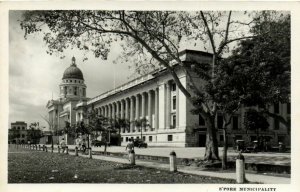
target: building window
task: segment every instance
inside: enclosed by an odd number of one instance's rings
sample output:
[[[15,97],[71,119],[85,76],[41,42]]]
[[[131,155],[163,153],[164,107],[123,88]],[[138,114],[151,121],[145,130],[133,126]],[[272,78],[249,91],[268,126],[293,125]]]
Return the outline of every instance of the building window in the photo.
[[[144,135],[142,138],[143,141],[146,141],[146,137]]]
[[[175,110],[176,108],[176,96],[173,96],[172,103],[172,109]]]
[[[218,129],[222,129],[223,127],[223,116],[221,115],[217,115],[217,125]]]
[[[176,115],[172,115],[172,124],[171,128],[175,128],[176,126]]]
[[[274,106],[274,113],[278,114],[279,112],[279,103],[275,103]]]
[[[287,114],[291,114],[291,104],[289,103],[287,103]]]
[[[200,113],[199,116],[199,125],[204,126],[205,125],[205,121],[201,115]]]
[[[18,127],[18,130],[20,130],[20,127]]]
[[[74,89],[74,95],[77,95],[77,87],[74,87],[73,91]]]
[[[278,119],[274,119],[274,130],[279,130],[280,123]]]
[[[22,138],[26,137],[24,136],[26,135],[22,134]]]
[[[176,83],[173,83],[172,86],[172,91],[176,91]]]
[[[22,130],[25,130],[25,127],[22,127]]]
[[[121,141],[122,143],[124,138],[122,137],[121,137]]]
[[[128,137],[125,137],[126,142],[128,142]]]
[[[168,136],[168,141],[173,141],[173,135],[168,135],[167,138]]]
[[[149,142],[152,142],[152,136],[149,136]]]
[[[238,116],[233,116],[232,120],[233,126],[232,124],[233,127],[232,128],[233,130],[237,130],[238,128]]]
[[[65,85],[64,90],[64,95],[67,95],[67,87]]]
[[[72,80],[69,81],[72,83]]]
[[[85,88],[81,89],[83,90],[83,96],[87,95],[86,94],[86,89]]]
[[[76,80],[74,80],[75,82],[76,84]]]

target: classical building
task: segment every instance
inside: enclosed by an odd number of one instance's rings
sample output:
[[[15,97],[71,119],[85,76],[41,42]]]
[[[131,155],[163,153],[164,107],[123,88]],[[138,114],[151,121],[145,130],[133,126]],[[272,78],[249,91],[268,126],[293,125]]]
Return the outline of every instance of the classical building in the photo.
[[[202,117],[191,113],[193,106],[186,98],[184,94],[179,90],[172,77],[163,67],[157,70],[126,83],[112,90],[106,92],[91,99],[87,99],[85,93],[86,86],[85,86],[82,73],[75,65],[75,58],[73,58],[71,66],[65,71],[60,88],[60,99],[49,101],[47,105],[51,119],[53,118],[54,127],[61,127],[64,121],[69,121],[72,125],[78,121],[82,121],[85,107],[89,110],[93,109],[103,116],[115,119],[118,118],[127,119],[131,122],[138,119],[147,118],[149,126],[143,128],[135,127],[134,123],[130,123],[130,129],[121,129],[121,145],[125,145],[129,138],[140,138],[147,142],[149,146],[174,146],[178,147],[205,146],[206,136],[206,126]],[[243,139],[247,142],[255,140],[256,133],[245,130],[243,123],[245,109],[241,108],[232,119],[232,123],[229,127],[229,133],[228,137],[229,145],[233,145],[236,139]],[[265,136],[270,136],[273,143],[280,141],[289,145],[290,141],[290,137],[287,133],[287,129],[275,119],[268,119],[270,126],[268,131],[261,133]],[[182,62],[211,63],[212,59],[212,55],[206,52],[187,50],[180,53]],[[269,109],[287,119],[290,118],[290,104],[279,104]],[[178,67],[175,62],[175,71],[180,81],[185,88],[189,89],[189,81],[186,72]],[[223,141],[222,132],[222,116],[218,114],[215,121],[218,128],[218,139],[221,146]],[[200,82],[197,78],[194,79],[199,85],[204,83]]]
[[[50,127],[53,131],[57,131],[62,130],[66,127],[66,123],[72,124],[76,123],[76,111],[74,110],[76,106],[79,102],[84,102],[88,100],[86,96],[86,86],[84,82],[83,72],[77,67],[75,57],[73,57],[71,65],[64,71],[63,76],[61,82],[59,86],[60,96],[57,100],[49,100],[46,107],[47,107],[49,115]],[[68,143],[73,144],[73,138],[69,138]]]

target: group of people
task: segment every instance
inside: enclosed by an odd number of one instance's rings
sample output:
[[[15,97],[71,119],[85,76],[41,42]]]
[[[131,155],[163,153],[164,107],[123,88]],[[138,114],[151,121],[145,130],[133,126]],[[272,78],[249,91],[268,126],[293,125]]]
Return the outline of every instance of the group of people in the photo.
[[[75,141],[75,144],[78,149],[78,150],[82,150],[83,153],[85,153],[87,146],[86,148],[87,144],[86,146],[86,140],[84,139],[80,136],[78,136]],[[64,153],[67,147],[67,144],[64,138],[63,137],[59,143],[60,146],[62,150],[62,153]]]
[[[78,149],[78,150],[82,150],[83,153],[85,153],[87,146],[86,148],[87,144],[86,146],[86,140],[81,137],[83,136],[78,136],[75,141],[75,144]]]
[[[78,136],[75,141],[75,144],[78,149],[78,150],[82,150],[83,153],[85,153],[86,149],[86,143],[85,139],[84,139],[80,136]],[[134,149],[134,144],[132,139],[129,139],[129,143],[127,144],[125,149],[128,153],[128,158],[129,156],[129,155]],[[67,146],[67,144],[64,138],[63,137],[59,144],[62,149],[62,152],[63,154]],[[130,159],[129,160],[130,162]]]

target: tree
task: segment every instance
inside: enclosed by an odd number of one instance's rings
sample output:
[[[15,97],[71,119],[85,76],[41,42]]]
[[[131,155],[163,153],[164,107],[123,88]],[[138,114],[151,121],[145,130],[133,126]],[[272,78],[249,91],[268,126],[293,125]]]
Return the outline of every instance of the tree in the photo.
[[[10,129],[9,132],[9,141],[13,141],[12,140],[20,138],[21,136],[21,131],[16,129]],[[17,139],[16,141],[17,144]]]
[[[48,115],[43,116],[41,115],[40,115],[44,120],[48,124],[50,132],[51,132],[51,148],[54,149],[54,145],[53,136],[57,134],[57,130],[53,129],[55,128],[53,120],[52,122]]]
[[[43,137],[43,134],[41,130],[40,131],[39,123],[37,122],[33,122],[35,123],[31,123],[28,130],[27,131],[27,138],[30,142],[34,144],[39,143],[39,139]]]
[[[246,36],[239,33],[239,26],[249,27],[252,23],[252,21],[245,23],[238,21],[233,21],[231,16],[233,12],[195,12],[191,13],[170,11],[97,11],[89,10],[81,11],[77,10],[75,11],[29,11],[25,12],[24,17],[21,23],[21,27],[25,30],[25,37],[32,33],[44,31],[44,39],[49,48],[47,52],[50,54],[58,53],[62,56],[63,51],[69,47],[76,47],[81,50],[93,52],[96,57],[107,58],[111,44],[116,41],[124,40],[125,44],[124,49],[124,53],[129,57],[134,53],[137,55],[147,55],[150,57],[148,66],[155,68],[155,64],[164,67],[168,73],[172,76],[174,81],[180,90],[186,97],[188,101],[192,102],[195,106],[194,112],[200,114],[204,117],[207,127],[207,135],[205,159],[219,159],[215,125],[214,121],[217,109],[217,105],[213,99],[214,97],[195,83],[192,74],[193,68],[198,68],[199,72],[197,75],[211,86],[215,86],[214,80],[215,76],[215,68],[218,64],[222,54],[228,50],[231,43],[253,37],[253,35]],[[180,43],[189,37],[193,40],[200,38],[201,41],[208,40],[212,49],[213,55],[212,63],[209,68],[206,64],[184,63],[181,59],[179,53]],[[178,77],[175,69],[176,67],[184,70],[191,85],[187,88],[183,86]],[[172,65],[170,61],[176,61],[179,65]],[[224,25],[220,25],[221,22],[227,23]],[[154,64],[150,61],[157,61]],[[219,41],[215,40],[218,36]]]
[[[274,118],[278,118],[282,123],[287,124],[287,120],[279,115],[273,113],[268,110],[269,106],[279,102],[283,103],[290,102],[290,15],[275,17],[272,12],[263,12],[258,14],[251,29],[254,35],[252,39],[246,39],[240,42],[238,46],[228,58],[222,59],[216,67],[215,72],[215,85],[209,88],[210,95],[214,96],[213,100],[216,102],[218,110],[223,114],[224,121],[223,124],[224,148],[223,153],[223,168],[226,168],[227,134],[227,126],[231,123],[232,115],[241,107],[255,107],[259,106],[259,113],[254,113],[253,108],[249,112],[249,119],[255,114],[259,122],[251,121],[256,124],[257,128],[265,129],[267,126],[267,122],[265,122],[263,114]],[[249,121],[245,126],[249,128]],[[264,122],[264,126],[258,124]]]
[[[259,140],[259,132],[262,131],[266,130],[269,126],[269,124],[266,118],[260,113],[253,109],[249,109],[246,113],[245,115],[244,124],[246,128],[246,129],[250,130],[254,130],[256,132],[257,136],[257,140]]]
[[[143,118],[134,120],[133,125],[135,126],[140,130],[141,134],[141,140],[143,140],[143,134],[142,136],[143,129],[145,130],[147,126],[150,126],[150,124],[149,124],[147,119],[145,117]]]

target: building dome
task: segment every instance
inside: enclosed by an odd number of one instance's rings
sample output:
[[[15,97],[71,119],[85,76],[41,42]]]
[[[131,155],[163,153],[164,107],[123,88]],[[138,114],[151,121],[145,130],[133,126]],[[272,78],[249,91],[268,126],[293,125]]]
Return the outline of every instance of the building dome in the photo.
[[[64,72],[62,80],[63,78],[63,80],[66,79],[77,79],[84,80],[82,71],[76,66],[75,61],[75,57],[72,58],[72,63],[70,67],[68,67]]]

